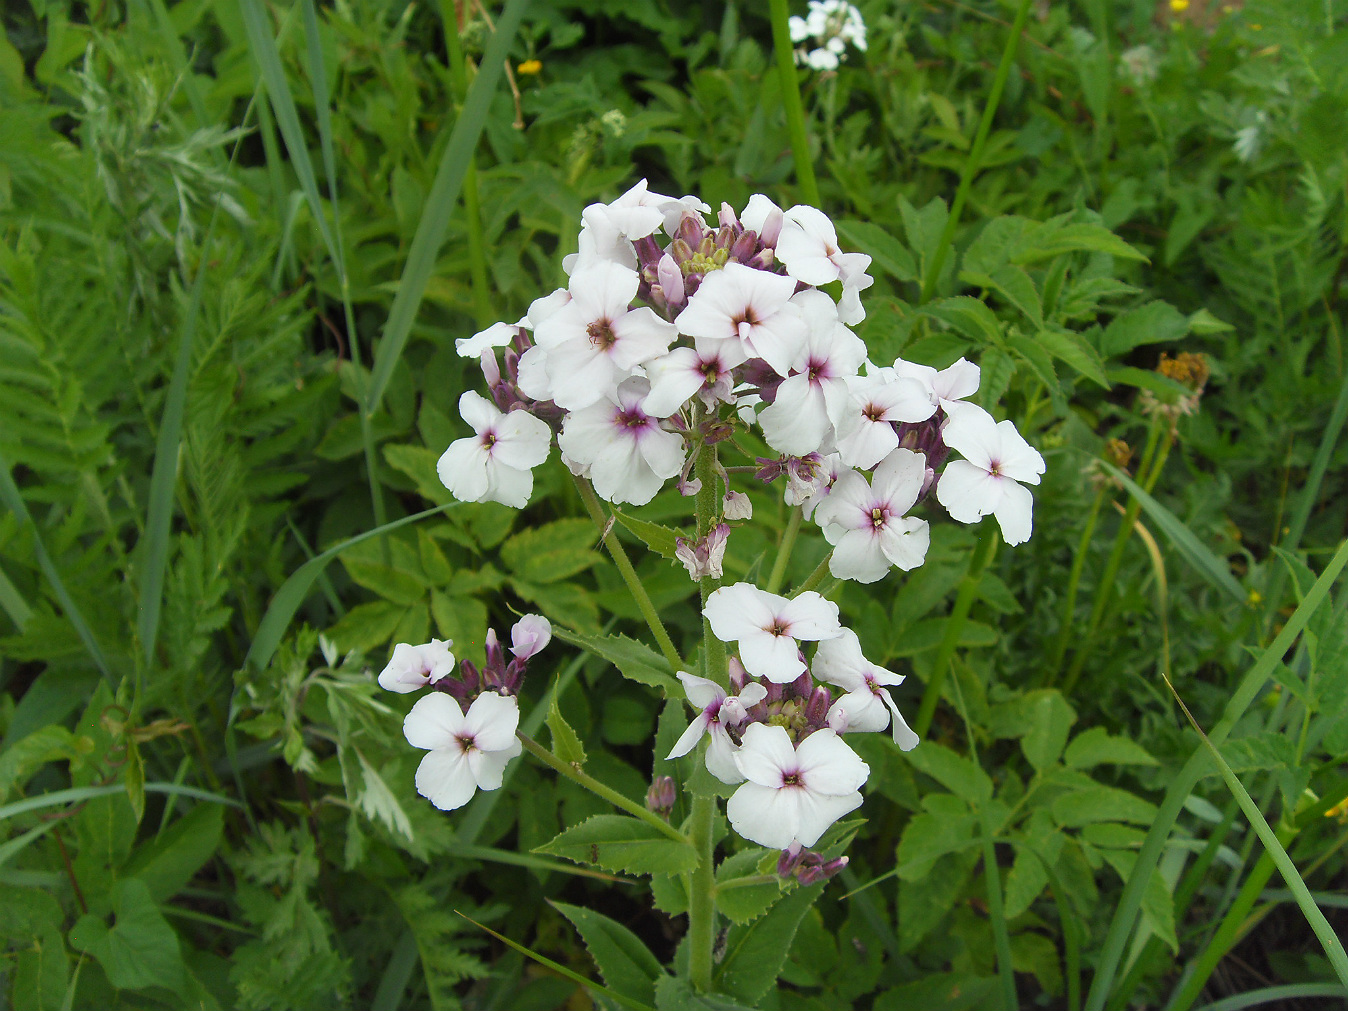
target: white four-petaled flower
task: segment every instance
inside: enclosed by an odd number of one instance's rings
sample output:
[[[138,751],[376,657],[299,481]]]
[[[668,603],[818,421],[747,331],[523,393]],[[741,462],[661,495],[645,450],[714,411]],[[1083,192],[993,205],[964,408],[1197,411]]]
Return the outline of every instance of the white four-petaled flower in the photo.
[[[571,413],[565,419],[559,442],[564,458],[574,473],[588,473],[598,494],[608,502],[642,505],[654,497],[664,482],[681,471],[685,457],[682,436],[662,429],[657,418],[646,413],[640,406],[651,390],[645,378],[633,377],[593,405]]]
[[[490,401],[473,391],[466,391],[459,400],[460,415],[474,428],[475,436],[454,441],[438,460],[437,472],[441,481],[456,499],[467,502],[495,501],[517,508],[527,505],[533,486],[532,470],[547,458],[552,434],[546,423],[521,409],[504,414]]]
[[[787,376],[792,361],[806,338],[806,324],[798,308],[790,301],[797,285],[793,278],[732,262],[707,275],[675,321],[680,332],[689,336],[737,342],[744,358],[759,357],[780,375]]]
[[[714,634],[724,642],[737,641],[740,658],[748,673],[781,684],[792,682],[806,670],[799,653],[799,642],[833,638],[842,634],[838,606],[815,591],[807,591],[789,599],[760,589],[748,583],[741,582],[715,590],[708,598],[704,611]]]
[[[865,659],[857,634],[848,628],[841,637],[821,643],[813,661],[812,672],[819,679],[843,688],[847,693],[835,700],[829,711],[829,724],[842,723],[846,731],[877,732],[891,726],[894,740],[905,752],[915,747],[919,739],[904,720],[886,687],[900,685],[904,678]]]
[[[836,820],[862,804],[859,788],[869,776],[869,767],[830,729],[817,730],[794,748],[785,728],[755,722],[746,729],[741,747],[734,755],[739,771],[747,780],[728,801],[727,815],[736,832],[755,843],[779,849],[813,845]]]
[[[504,768],[510,759],[520,754],[523,747],[515,735],[519,720],[517,699],[492,692],[482,692],[464,714],[455,698],[445,693],[434,693],[419,700],[404,720],[404,732],[409,744],[429,751],[418,767],[415,778],[416,790],[441,810],[455,810],[469,801],[477,789],[492,790],[501,787]]]
[[[953,518],[964,523],[973,523],[990,513],[995,516],[1007,545],[1017,545],[1029,539],[1032,529],[1032,494],[1020,482],[1037,485],[1046,468],[1042,456],[1030,446],[1009,419],[997,422],[985,411],[973,404],[959,404],[947,409],[949,417],[942,430],[942,437],[946,445],[962,454],[966,459],[947,462],[937,485],[937,499]]]
[[[761,701],[766,695],[766,689],[756,682],[747,683],[737,696],[728,696],[725,690],[715,682],[680,671],[677,675],[684,685],[688,701],[701,710],[676,743],[667,758],[674,759],[689,753],[706,733],[710,735],[705,760],[706,768],[722,782],[733,784],[745,780],[733,759],[737,748],[726,727],[745,720],[747,709]]]
[[[455,659],[449,648],[453,644],[451,640],[432,639],[429,643],[420,645],[401,643],[396,645],[390,660],[378,677],[378,682],[381,688],[403,694],[415,691],[452,673]]]
[[[835,577],[869,583],[883,578],[892,564],[906,571],[923,564],[930,540],[927,521],[906,515],[920,494],[926,473],[925,456],[900,447],[894,451],[875,469],[870,485],[858,471],[849,471],[839,478],[828,498],[816,509],[814,520],[822,527],[826,540],[835,546],[828,568]]]

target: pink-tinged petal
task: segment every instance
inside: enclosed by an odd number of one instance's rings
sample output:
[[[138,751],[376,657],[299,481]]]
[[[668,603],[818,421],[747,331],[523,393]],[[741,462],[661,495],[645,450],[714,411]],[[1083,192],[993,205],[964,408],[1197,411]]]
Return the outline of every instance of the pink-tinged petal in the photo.
[[[803,791],[799,801],[796,840],[803,846],[813,846],[828,828],[840,818],[861,806],[863,799],[859,792],[853,792],[843,795],[821,795]]]
[[[535,655],[545,648],[552,638],[552,628],[550,622],[545,617],[535,614],[525,614],[512,626],[511,637],[512,643],[511,652],[517,659],[526,660]]]
[[[727,803],[727,815],[734,830],[745,839],[775,849],[785,849],[796,839],[800,805],[799,796],[805,792],[798,789],[776,789],[750,782],[741,785]]]
[[[746,670],[752,675],[765,678],[779,684],[787,684],[799,677],[807,668],[799,656],[799,648],[796,640],[788,635],[776,636],[768,632],[759,631],[740,639],[739,646],[741,660]]]
[[[797,358],[806,338],[806,325],[794,307],[788,305],[748,329],[748,338],[740,334],[742,342],[747,350],[763,360],[780,375],[785,377],[789,374],[792,361]]]
[[[887,456],[876,469],[872,481],[872,487],[877,497],[883,497],[890,509],[899,514],[904,514],[914,505],[921,491],[926,476],[926,460],[925,455],[900,447]]]
[[[429,750],[457,748],[456,739],[466,732],[464,715],[457,702],[448,694],[436,692],[419,699],[404,720],[404,735],[413,747]]]
[[[842,795],[858,789],[868,778],[870,770],[866,763],[830,729],[823,729],[811,734],[796,749],[796,759],[801,770],[802,782],[812,794]]]
[[[988,513],[994,510],[1002,495],[1001,482],[982,469],[969,462],[957,460],[947,463],[937,485],[937,499],[952,517],[961,523],[975,523]]]
[[[812,669],[816,678],[843,688],[848,692],[866,690],[864,674],[871,666],[864,657],[857,634],[851,629],[844,628],[841,636],[820,642],[813,661]]]
[[[922,565],[930,545],[930,529],[926,520],[913,517],[903,517],[889,522],[880,537],[880,547],[888,561],[904,571],[909,571]]]
[[[706,732],[709,722],[706,713],[699,713],[682,734],[666,758],[668,760],[679,758],[689,753],[697,744]]]
[[[680,472],[686,459],[683,437],[675,433],[653,428],[639,435],[637,442],[640,452],[650,470],[663,481],[673,477]]]
[[[881,692],[882,700],[889,709],[891,715],[893,741],[904,751],[909,751],[916,747],[919,742],[917,734],[909,727],[892,698],[888,692]]]
[[[998,423],[998,430],[1002,437],[1001,454],[999,470],[1000,475],[1018,481],[1037,485],[1046,468],[1041,454],[1027,443],[1011,421],[1005,420]]]
[[[732,785],[743,782],[745,778],[736,764],[735,757],[738,750],[723,727],[716,725],[711,728],[705,759],[706,768],[721,782]]]
[[[702,359],[698,352],[689,347],[676,347],[667,354],[648,363],[645,367],[651,386],[650,392],[641,403],[641,410],[650,416],[662,418],[670,417],[699,390],[705,385],[706,376],[697,369]]]
[[[806,591],[791,599],[778,610],[778,615],[788,626],[788,634],[798,640],[816,641],[838,637],[843,631],[839,621],[839,606],[815,591]]]
[[[727,695],[724,689],[714,681],[684,672],[680,671],[677,676],[684,686],[686,696],[689,702],[700,709],[704,709],[718,702],[723,702]]]
[[[533,489],[533,473],[528,470],[521,470],[502,465],[496,465],[488,469],[489,487],[480,500],[497,502],[520,510],[527,506]]]
[[[846,715],[846,732],[879,732],[889,725],[890,717],[883,704],[867,688],[860,691],[846,693],[834,702],[829,711],[829,723],[831,727],[837,714],[842,713]]]
[[[608,356],[600,352],[587,342],[571,341],[550,349],[548,359],[552,388],[552,400],[559,406],[569,411],[581,410],[598,402],[611,394],[624,376]]]
[[[847,531],[837,542],[829,561],[829,572],[837,578],[868,584],[878,581],[886,576],[891,566],[880,548],[879,540],[872,532],[864,530]]]
[[[831,491],[818,507],[814,518],[816,523],[825,529],[825,535],[832,544],[847,531],[869,529],[874,525],[871,515],[873,500],[870,487],[863,475],[855,471],[849,471],[838,478]],[[836,533],[829,533],[831,527]]]
[[[892,424],[887,421],[874,422],[864,418],[845,436],[837,440],[838,450],[847,465],[865,470],[873,468],[898,447],[899,437]]]
[[[796,768],[796,754],[789,735],[783,727],[759,723],[749,724],[743,735],[741,748],[736,754],[736,761],[740,771],[749,781],[776,789],[782,785],[783,770]]]
[[[425,686],[429,680],[428,673],[424,668],[420,654],[416,647],[405,643],[400,643],[396,645],[390,660],[378,677],[378,682],[381,688],[403,694],[415,691]]]
[[[992,462],[1001,456],[1001,437],[994,419],[985,411],[973,404],[960,403],[949,405],[948,418],[942,429],[942,439],[947,446],[957,451],[971,463],[984,470],[989,470]]]
[[[551,442],[551,430],[546,423],[524,410],[515,410],[505,414],[496,426],[497,443],[492,447],[492,457],[504,465],[518,469],[529,470],[542,464],[547,458]]]
[[[471,734],[478,749],[485,751],[500,751],[512,747],[519,721],[519,702],[512,696],[504,696],[494,692],[483,692],[472,702],[464,720],[465,729]]]
[[[454,810],[466,804],[476,792],[477,784],[464,753],[456,747],[452,750],[431,751],[421,761],[415,775],[415,786],[418,793],[430,800],[433,805],[441,810]]]
[[[1020,484],[1004,479],[1002,483],[1002,496],[1000,502],[993,508],[993,513],[999,524],[1003,538],[1007,544],[1013,546],[1027,541],[1032,534],[1032,519],[1033,497],[1029,490]]]
[[[766,246],[774,246],[781,229],[784,216],[784,211],[764,194],[753,194],[740,217],[741,223],[745,229],[756,231]]]
[[[468,753],[469,765],[479,788],[483,790],[496,790],[502,785],[504,771],[510,760],[522,753],[522,743],[515,739],[512,748],[500,751],[486,752],[476,751]]]
[[[703,613],[708,620],[715,635],[724,642],[736,641],[746,636],[758,633],[771,624],[775,617],[775,609],[783,599],[743,581],[715,590],[708,598]]]
[[[977,391],[980,381],[980,367],[961,357],[957,362],[933,376],[931,383],[933,391],[939,399],[952,401],[963,400]]]

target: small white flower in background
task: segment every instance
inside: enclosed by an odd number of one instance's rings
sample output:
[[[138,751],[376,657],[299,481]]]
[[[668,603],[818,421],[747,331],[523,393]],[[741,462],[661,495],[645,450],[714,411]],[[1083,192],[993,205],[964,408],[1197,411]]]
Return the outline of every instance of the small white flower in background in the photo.
[[[512,643],[511,652],[516,659],[522,663],[545,648],[550,641],[552,634],[550,622],[545,617],[535,614],[525,614],[512,628],[511,637]]]
[[[443,693],[435,693],[422,698],[413,707],[404,721],[405,737],[411,745],[429,751],[421,762],[415,776],[416,790],[441,810],[454,810],[466,804],[478,789],[493,790],[501,787],[504,768],[510,759],[520,754],[523,747],[515,735],[519,720],[517,699],[492,692],[482,692],[464,713],[453,697]]]
[[[813,661],[812,672],[819,679],[843,688],[846,693],[835,701],[829,711],[829,722],[832,727],[840,714],[845,714],[843,721],[847,731],[862,732],[877,732],[891,726],[894,741],[906,752],[920,743],[918,737],[908,726],[886,688],[902,684],[904,677],[871,663],[864,656],[856,632],[845,628],[843,636],[820,644]]]
[[[838,606],[815,591],[807,591],[790,599],[760,589],[748,583],[741,582],[715,590],[708,598],[703,612],[716,636],[724,642],[737,641],[742,663],[748,673],[781,684],[792,682],[807,668],[799,654],[799,642],[833,638],[842,635]]]
[[[517,508],[527,505],[533,486],[532,470],[546,460],[551,442],[551,431],[543,421],[523,411],[501,412],[492,402],[472,391],[467,391],[459,399],[460,415],[474,428],[475,436],[454,441],[439,458],[436,470],[441,481],[456,499],[467,502],[495,501]]]
[[[867,583],[884,578],[892,564],[906,571],[923,564],[930,541],[930,531],[927,521],[905,515],[916,502],[926,475],[926,463],[923,454],[900,448],[893,451],[875,470],[870,485],[860,472],[850,471],[839,479],[828,498],[816,511],[815,520],[823,529],[826,540],[835,546],[828,569],[835,577]]]
[[[403,694],[418,690],[451,674],[454,668],[455,659],[449,648],[453,641],[433,639],[429,643],[421,645],[397,644],[389,662],[379,676],[378,681],[381,688]]]
[[[792,16],[787,23],[793,43],[814,43],[815,48],[811,49],[806,45],[798,46],[795,52],[796,62],[806,64],[817,70],[834,70],[844,56],[848,42],[863,52],[867,49],[866,27],[859,10],[843,0],[811,0],[806,18]]]
[[[558,442],[567,463],[574,473],[588,473],[598,494],[609,502],[642,505],[650,501],[666,480],[680,473],[685,459],[684,441],[678,434],[661,429],[658,418],[647,414],[640,406],[651,390],[648,381],[640,376],[623,381],[616,391],[592,405],[567,415]]]
[[[1143,44],[1133,47],[1122,52],[1119,58],[1120,72],[1136,87],[1144,87],[1154,82],[1159,74],[1159,62],[1156,52],[1151,46]]]
[[[791,299],[796,287],[795,279],[735,263],[728,263],[724,268],[708,273],[675,322],[680,333],[693,337],[737,342],[746,361],[747,357],[760,357],[781,376],[786,376],[792,361],[806,338],[806,324]]]
[[[869,776],[869,767],[830,729],[817,730],[794,748],[785,728],[755,722],[745,730],[741,747],[734,755],[736,765],[746,781],[728,801],[727,816],[739,835],[765,846],[784,850],[794,844],[812,846],[837,819],[862,805],[859,789]]]
[[[1232,148],[1237,158],[1243,163],[1249,163],[1257,157],[1264,145],[1264,137],[1263,128],[1268,116],[1263,110],[1255,110],[1251,117],[1251,110],[1245,109],[1241,119],[1254,120],[1236,131]]]
[[[916,423],[929,419],[936,409],[923,384],[917,379],[907,376],[849,376],[847,383],[850,398],[848,415],[837,442],[839,454],[846,465],[864,470],[873,468],[899,446],[899,437],[893,423]]]
[[[995,515],[1007,545],[1017,545],[1029,539],[1032,529],[1032,494],[1020,482],[1037,485],[1046,468],[1042,456],[1026,442],[1010,420],[997,422],[986,412],[973,404],[958,404],[941,431],[946,445],[960,453],[966,459],[947,462],[936,488],[937,499],[953,518],[962,523],[975,523],[989,513]]]
[[[521,358],[520,387],[528,396],[540,400],[551,400],[566,410],[578,410],[590,406],[612,392],[638,365],[665,354],[678,334],[673,324],[659,318],[649,307],[629,308],[641,282],[636,271],[614,263],[601,262],[574,272],[570,285],[571,300],[544,318],[535,329],[536,345]],[[545,353],[546,369],[541,372],[524,364],[540,350]]]
[[[728,696],[725,690],[715,682],[683,672],[678,672],[678,677],[683,684],[689,702],[701,710],[676,743],[667,758],[673,760],[690,752],[705,734],[711,734],[705,758],[706,768],[721,781],[730,784],[743,782],[745,777],[740,773],[733,756],[737,748],[726,727],[743,722],[746,717],[746,710],[761,701],[766,695],[766,688],[755,682],[747,683],[738,696]]]

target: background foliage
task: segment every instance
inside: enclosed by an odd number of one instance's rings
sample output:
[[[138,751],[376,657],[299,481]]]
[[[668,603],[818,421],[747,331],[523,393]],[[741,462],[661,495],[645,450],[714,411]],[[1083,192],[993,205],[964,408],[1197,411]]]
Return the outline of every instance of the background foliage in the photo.
[[[555,286],[582,207],[648,175],[654,188],[742,206],[757,191],[788,205],[800,197],[767,16],[757,5],[590,0],[504,7],[346,2],[323,8],[231,0],[34,1],[5,7],[0,32],[0,494],[0,922],[5,997],[13,1008],[578,1008],[610,1000],[527,961],[458,914],[660,1008],[695,1005],[622,948],[629,929],[668,962],[683,931],[676,879],[656,879],[654,909],[640,887],[534,850],[605,806],[527,761],[453,819],[415,798],[401,700],[382,696],[372,678],[393,643],[442,636],[479,662],[485,629],[528,607],[583,635],[640,633],[640,618],[559,463],[546,467],[529,510],[452,503],[433,475],[436,457],[461,430],[452,405],[473,380],[452,344]],[[1015,6],[862,3],[871,45],[830,75],[800,74],[822,199],[848,245],[876,258],[862,333],[875,360],[980,361],[987,404],[999,400],[1048,461],[1033,541],[966,572],[972,532],[935,523],[929,563],[910,578],[843,590],[840,604],[872,659],[909,675],[907,708],[935,677],[941,701],[924,745],[905,758],[883,741],[863,741],[873,785],[846,872],[818,904],[745,886],[718,978],[741,1001],[766,1008],[988,1008],[998,999],[993,923],[1007,925],[1021,1007],[1188,1006],[1255,991],[1295,1008],[1339,992],[1329,962],[1215,766],[1205,765],[1171,808],[1167,792],[1201,745],[1159,675],[1166,674],[1204,729],[1223,724],[1221,755],[1256,801],[1331,923],[1343,934],[1348,655],[1343,589],[1319,587],[1345,531],[1343,272],[1348,229],[1348,33],[1338,0],[1152,4],[1133,0],[1034,5],[959,220],[949,220]],[[648,660],[580,654],[558,642],[523,700],[527,730],[553,706],[584,741],[586,772],[639,801],[682,723]],[[685,643],[699,633],[693,583],[622,527],[650,593]],[[756,525],[732,537],[727,575],[754,572],[787,520],[774,495],[754,493]],[[1185,352],[1203,354],[1212,373],[1196,411],[1171,424],[1146,406],[1182,396],[1157,363]],[[643,516],[678,526],[692,507],[670,490]],[[1133,484],[1111,480],[1109,438],[1131,445]],[[802,544],[789,577],[799,583],[825,549]],[[752,876],[763,853],[747,848],[722,873]],[[1174,831],[1149,857],[1143,838],[1158,817]],[[1116,925],[1130,879],[1141,926]],[[1290,618],[1300,637],[1267,651]],[[346,539],[405,518],[381,538]]]

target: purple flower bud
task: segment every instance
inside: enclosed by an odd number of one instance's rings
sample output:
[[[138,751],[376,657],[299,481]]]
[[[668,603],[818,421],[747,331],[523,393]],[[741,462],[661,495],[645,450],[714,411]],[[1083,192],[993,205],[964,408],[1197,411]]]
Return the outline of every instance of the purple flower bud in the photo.
[[[687,302],[684,277],[674,257],[666,253],[661,256],[656,267],[659,284],[667,304],[674,311],[681,309]]]
[[[481,682],[479,673],[475,665],[469,659],[463,659],[460,664],[462,683],[466,694],[475,694],[479,691]]]
[[[759,238],[755,231],[749,230],[740,234],[731,247],[730,255],[732,260],[743,263],[753,258],[757,250]]]
[[[779,209],[775,208],[768,213],[763,223],[760,237],[763,245],[769,249],[774,249],[784,222],[784,213]]]
[[[831,711],[828,717],[827,724],[828,728],[833,730],[836,734],[841,735],[847,732],[849,721],[848,714],[844,708],[840,707],[838,709]]]
[[[715,248],[728,251],[737,238],[737,234],[734,230],[727,226],[723,226],[717,230],[715,237]]]
[[[817,883],[825,879],[825,874],[821,866],[815,865],[801,868],[797,876],[797,880],[801,887],[807,887]]]
[[[746,671],[739,659],[732,655],[727,661],[731,694],[737,696],[741,694],[745,685],[749,679]]]
[[[488,387],[493,388],[501,382],[501,375],[494,349],[487,348],[482,351],[480,358],[481,368]]]
[[[720,208],[718,216],[718,224],[723,227],[738,228],[740,225],[737,215],[729,203],[723,201]]]
[[[508,348],[503,352],[504,370],[504,374],[509,384],[513,387],[518,381],[518,366],[520,355],[514,348]]]
[[[821,728],[826,725],[828,711],[832,701],[828,689],[819,685],[810,695],[805,708],[806,719],[812,727]]]
[[[762,702],[769,706],[779,703],[785,698],[785,686],[776,682],[768,681],[765,685],[767,694]]]
[[[669,776],[656,776],[646,794],[645,803],[647,809],[668,820],[673,808],[676,798],[676,785],[674,779]]]
[[[697,247],[701,242],[707,231],[706,225],[699,216],[685,211],[677,230],[675,242],[682,240],[690,250]],[[679,258],[676,251],[675,256]]]
[[[786,686],[786,697],[794,697],[802,699],[809,699],[814,689],[814,683],[808,668],[792,682]],[[804,661],[803,654],[799,654],[801,661]]]
[[[673,240],[669,247],[668,254],[675,260],[676,264],[682,265],[693,257],[693,246],[695,242],[700,241],[700,235],[690,241],[684,238],[681,228],[680,235]]]
[[[781,852],[777,863],[776,872],[779,877],[786,878],[792,877],[800,865],[802,853],[800,843],[791,843],[791,847]]]
[[[825,879],[829,879],[835,876],[845,869],[849,862],[849,857],[845,856],[841,856],[823,864],[821,868],[823,872]]]
[[[502,648],[494,630],[489,628],[486,633],[484,647],[485,647],[486,665],[487,669],[498,668],[503,670],[505,661]]]
[[[648,236],[637,240],[633,243],[638,260],[639,268],[644,275],[649,269],[653,278],[655,266],[664,254],[654,237]]]

